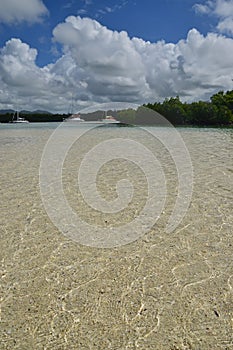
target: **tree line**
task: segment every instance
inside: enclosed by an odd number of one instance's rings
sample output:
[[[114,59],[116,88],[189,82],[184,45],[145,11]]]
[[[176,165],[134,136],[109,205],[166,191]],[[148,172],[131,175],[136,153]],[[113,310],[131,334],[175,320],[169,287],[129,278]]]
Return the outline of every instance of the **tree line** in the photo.
[[[118,112],[117,119],[130,124],[145,125],[164,124],[159,115],[153,112],[158,113],[164,117],[172,124],[176,126],[233,126],[233,90],[225,92],[220,91],[212,96],[209,101],[201,101],[189,103],[184,102],[183,104],[179,97],[179,96],[167,98],[162,102],[158,102],[145,104],[136,110],[130,109]]]
[[[33,112],[29,113],[29,112],[26,113],[20,112],[20,117],[22,117],[29,121],[30,122],[61,122],[69,115],[65,114],[61,114],[43,113],[37,113]],[[5,123],[12,122],[14,113],[12,113],[6,112],[8,113],[4,113],[0,114],[0,121],[1,123]]]
[[[179,98],[179,96],[166,99],[161,103],[157,102],[153,104],[150,103],[144,106],[159,113],[163,116],[170,122],[174,125],[186,125],[209,126],[233,126],[233,90],[225,93],[222,90],[212,96],[209,101],[201,101],[189,103],[182,103]]]

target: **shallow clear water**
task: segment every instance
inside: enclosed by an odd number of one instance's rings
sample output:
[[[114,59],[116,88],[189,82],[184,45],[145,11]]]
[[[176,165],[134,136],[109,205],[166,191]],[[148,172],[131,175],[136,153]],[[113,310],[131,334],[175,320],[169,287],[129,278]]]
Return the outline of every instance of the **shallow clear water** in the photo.
[[[233,271],[232,261],[233,249],[232,224],[233,192],[233,131],[225,129],[182,128],[178,129],[190,153],[194,175],[192,199],[184,219],[174,231],[168,234],[165,229],[177,196],[178,181],[176,168],[168,151],[152,137],[139,128],[100,128],[90,131],[73,144],[63,164],[63,186],[65,195],[71,207],[86,221],[92,225],[109,229],[130,222],[142,210],[147,198],[147,184],[144,173],[134,164],[121,159],[113,160],[103,167],[97,177],[97,187],[107,201],[117,197],[115,185],[119,179],[126,178],[134,185],[134,196],[128,208],[117,214],[104,214],[90,208],[83,200],[77,185],[78,168],[87,151],[102,141],[117,138],[131,138],[144,145],[154,153],[162,165],[166,177],[167,195],[164,210],[155,225],[144,235],[130,244],[108,249],[95,248],[80,244],[63,235],[50,219],[44,207],[40,193],[39,170],[43,150],[53,131],[59,124],[45,123],[22,125],[0,125],[0,159],[1,163],[0,188],[1,272],[1,349],[153,349],[233,349]]]

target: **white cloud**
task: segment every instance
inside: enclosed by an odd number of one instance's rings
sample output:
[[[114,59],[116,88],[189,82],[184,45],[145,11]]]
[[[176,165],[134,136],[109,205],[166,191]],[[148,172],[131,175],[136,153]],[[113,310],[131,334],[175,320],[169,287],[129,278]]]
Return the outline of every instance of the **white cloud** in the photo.
[[[41,21],[43,16],[48,14],[48,10],[44,4],[41,0],[0,0],[0,22],[5,23],[19,23],[25,21],[29,23],[37,22]]]
[[[18,39],[10,39],[0,51],[0,85],[2,90],[0,96],[0,108],[14,107],[15,100],[19,101],[20,108],[37,109],[44,109],[60,112],[68,112],[72,97],[77,101],[76,105],[77,109],[96,103],[116,101],[124,102],[124,101],[140,103],[162,100],[166,97],[179,95],[184,99],[189,101],[208,98],[218,90],[232,89],[232,71],[233,39],[213,33],[204,36],[195,29],[190,30],[186,39],[181,40],[176,44],[166,43],[162,41],[155,43],[146,42],[138,38],[130,39],[126,32],[111,31],[94,20],[72,16],[67,18],[65,22],[58,25],[54,30],[54,39],[62,45],[64,50],[64,55],[54,63],[41,68],[36,65],[37,50],[33,49]]]
[[[233,0],[209,0],[204,4],[195,4],[193,7],[196,12],[202,14],[207,14],[215,16],[219,19],[219,21],[216,28],[219,32],[224,33],[231,35],[233,35]]]
[[[226,33],[230,35],[233,35],[233,17],[231,18],[229,17],[219,22],[217,28],[221,33]]]
[[[217,26],[217,29],[222,33],[226,33],[230,35],[233,35],[233,0],[218,0],[216,4],[215,13],[216,15],[220,17],[220,20]]]
[[[220,17],[228,17],[233,16],[233,0],[217,0],[215,3],[214,13]]]
[[[87,10],[85,9],[81,9],[79,10],[78,10],[77,14],[82,15],[87,14]]]
[[[19,39],[15,39],[13,38],[7,42],[0,52],[0,83],[4,91],[4,95],[1,95],[0,102],[5,101],[7,95],[8,107],[16,108],[16,104],[21,109],[29,108],[30,104],[35,109],[42,107],[50,109],[50,107],[54,108],[50,103],[50,98],[55,105],[55,101],[65,88],[65,83],[60,79],[59,72],[55,75],[52,71],[53,66],[52,65],[42,68],[38,67],[35,62],[37,54],[37,50],[31,48]],[[63,80],[65,76],[63,72]]]
[[[201,14],[207,14],[211,12],[210,7],[208,5],[200,4],[195,4],[193,7],[196,13]]]
[[[142,92],[141,90],[145,83],[145,68],[140,55],[135,49],[133,43],[128,36],[126,32],[114,32],[102,26],[96,21],[86,18],[74,17],[72,16],[67,18],[65,23],[59,24],[54,30],[54,36],[57,41],[64,45],[66,52],[70,52],[77,65],[85,72],[89,90],[96,95],[115,95],[120,97],[122,95],[126,98],[136,99]]]
[[[110,7],[111,6],[106,6],[97,10],[97,12],[95,16],[95,18],[99,19],[100,18],[104,15],[115,12],[116,11],[120,10],[128,4],[128,1],[126,0],[122,0],[118,2],[120,3],[115,4]]]

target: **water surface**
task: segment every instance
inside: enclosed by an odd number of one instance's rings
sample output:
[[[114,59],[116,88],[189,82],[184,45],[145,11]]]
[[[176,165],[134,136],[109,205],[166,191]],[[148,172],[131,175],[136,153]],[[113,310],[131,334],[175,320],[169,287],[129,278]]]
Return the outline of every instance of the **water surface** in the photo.
[[[146,200],[147,190],[144,173],[134,165],[121,160],[112,161],[103,168],[98,176],[97,185],[105,199],[109,200],[116,197],[115,183],[125,177],[132,180],[135,190],[134,197],[128,208],[118,215],[105,214],[94,211],[83,201],[77,187],[77,170],[83,156],[89,149],[102,140],[117,137],[130,137],[145,144],[161,161],[166,175],[168,194],[165,209],[157,223],[147,234],[131,244],[112,249],[97,249],[78,244],[62,234],[51,221],[44,209],[40,194],[39,169],[43,149],[51,134],[58,124],[45,123],[22,125],[0,125],[0,150],[1,172],[0,202],[1,258],[2,265],[1,288],[1,349],[80,349],[115,349],[162,349],[166,350],[185,349],[233,349],[233,268],[232,264],[233,246],[232,228],[233,180],[233,131],[224,129],[178,129],[184,140],[191,156],[194,174],[194,184],[192,200],[185,218],[176,230],[168,235],[165,231],[165,225],[172,210],[177,193],[177,179],[176,168],[168,152],[157,142],[139,129],[133,128],[104,128],[92,131],[74,144],[64,163],[63,176],[64,192],[73,210],[79,211],[83,219],[90,223],[105,227],[130,222],[142,208]]]

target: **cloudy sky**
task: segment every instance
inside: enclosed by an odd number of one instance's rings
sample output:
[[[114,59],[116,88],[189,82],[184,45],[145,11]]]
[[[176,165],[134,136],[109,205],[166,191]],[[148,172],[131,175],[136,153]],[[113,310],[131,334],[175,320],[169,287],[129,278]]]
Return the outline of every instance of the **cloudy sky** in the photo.
[[[167,97],[179,95],[183,101],[206,100],[214,93],[220,90],[233,90],[233,0],[68,0],[0,0],[0,109],[15,108],[33,110],[37,109],[63,113],[73,112],[97,103],[112,102],[125,102],[140,103],[160,101]]]

